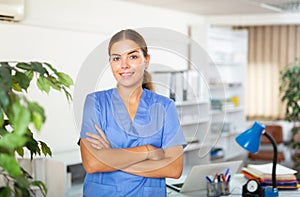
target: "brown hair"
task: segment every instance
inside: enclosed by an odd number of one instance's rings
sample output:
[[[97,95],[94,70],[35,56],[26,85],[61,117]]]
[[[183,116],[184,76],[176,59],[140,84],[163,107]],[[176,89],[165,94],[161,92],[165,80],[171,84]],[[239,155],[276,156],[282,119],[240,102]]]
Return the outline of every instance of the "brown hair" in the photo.
[[[110,56],[110,51],[113,44],[119,41],[124,40],[130,40],[134,42],[139,46],[142,51],[145,58],[146,58],[148,54],[148,50],[147,45],[144,39],[139,33],[134,30],[130,29],[126,29],[118,32],[113,36],[112,37],[109,43],[108,48],[108,52]],[[152,91],[154,91],[153,83],[152,82],[152,78],[149,72],[145,70],[144,73],[143,82],[142,87]]]

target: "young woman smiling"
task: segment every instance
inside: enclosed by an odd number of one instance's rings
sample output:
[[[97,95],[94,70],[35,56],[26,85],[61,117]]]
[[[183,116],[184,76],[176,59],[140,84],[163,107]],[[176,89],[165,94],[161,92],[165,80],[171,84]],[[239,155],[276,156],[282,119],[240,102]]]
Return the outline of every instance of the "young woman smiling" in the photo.
[[[183,150],[182,146],[185,141],[180,125],[176,109],[173,100],[158,94],[153,91],[153,87],[150,74],[146,71],[149,65],[150,57],[145,40],[140,34],[135,31],[130,29],[126,29],[115,34],[111,39],[108,47],[109,59],[110,64],[113,75],[117,82],[116,88],[95,92],[87,95],[84,107],[83,118],[80,139],[80,146],[83,165],[87,173],[85,179],[83,191],[83,195],[88,197],[97,196],[135,196],[149,197],[155,196],[166,196],[166,186],[165,177],[178,178],[181,176],[183,165]]]

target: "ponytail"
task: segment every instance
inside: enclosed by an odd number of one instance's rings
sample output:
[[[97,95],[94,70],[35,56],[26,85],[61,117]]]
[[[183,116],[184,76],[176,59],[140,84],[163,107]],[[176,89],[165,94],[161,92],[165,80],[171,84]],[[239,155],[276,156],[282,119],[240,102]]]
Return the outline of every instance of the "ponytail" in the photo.
[[[152,81],[152,77],[150,73],[146,70],[144,71],[143,82],[142,87],[151,91],[155,91],[154,88]]]

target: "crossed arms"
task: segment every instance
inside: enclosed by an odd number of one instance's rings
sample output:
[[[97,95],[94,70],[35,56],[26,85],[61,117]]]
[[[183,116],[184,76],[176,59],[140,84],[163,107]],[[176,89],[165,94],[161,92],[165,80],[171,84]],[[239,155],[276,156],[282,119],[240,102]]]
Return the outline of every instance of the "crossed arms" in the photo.
[[[110,172],[118,170],[145,177],[158,178],[178,178],[181,176],[183,165],[183,150],[182,146],[176,146],[165,149],[165,150],[149,145],[138,146],[130,148],[116,149],[112,148],[103,131],[97,126],[95,126],[99,133],[99,135],[90,133],[87,132],[88,138],[82,138],[80,141],[80,148],[83,165],[87,173],[104,172]]]

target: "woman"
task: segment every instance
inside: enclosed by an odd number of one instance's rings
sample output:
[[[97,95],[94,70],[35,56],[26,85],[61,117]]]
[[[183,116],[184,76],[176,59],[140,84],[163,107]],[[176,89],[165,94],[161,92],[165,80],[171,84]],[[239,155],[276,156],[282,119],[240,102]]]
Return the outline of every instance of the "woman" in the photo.
[[[127,29],[117,33],[111,38],[108,49],[112,73],[117,82],[117,87],[112,89],[91,93],[86,98],[83,115],[80,144],[81,154],[83,165],[87,173],[85,179],[83,191],[84,196],[128,196],[166,196],[166,187],[165,178],[180,178],[183,166],[183,151],[182,146],[185,142],[180,126],[176,109],[174,103],[171,99],[157,94],[152,91],[151,77],[146,70],[148,68],[150,57],[147,50],[147,46],[142,36],[133,30]]]

